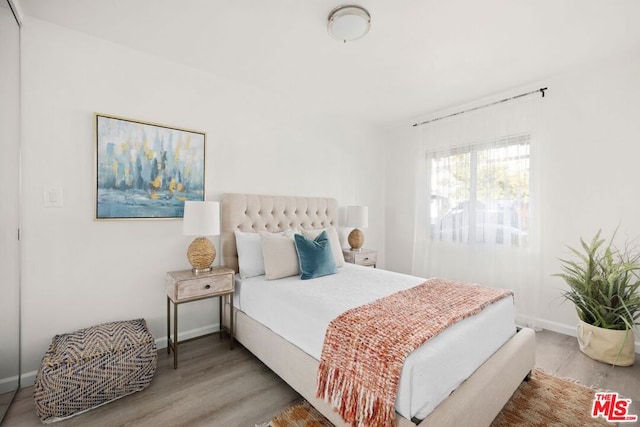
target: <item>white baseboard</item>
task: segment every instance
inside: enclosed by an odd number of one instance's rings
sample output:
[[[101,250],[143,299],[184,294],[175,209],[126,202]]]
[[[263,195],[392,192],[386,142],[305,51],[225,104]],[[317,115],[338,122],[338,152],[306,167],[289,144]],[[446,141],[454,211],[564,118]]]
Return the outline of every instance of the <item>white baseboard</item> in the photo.
[[[219,331],[220,327],[219,323],[209,325],[202,327],[182,332],[178,332],[178,341],[181,341],[193,338],[207,334]],[[155,342],[158,349],[167,348],[167,337],[163,336],[162,338],[156,338]]]
[[[37,369],[33,371],[21,374],[21,378],[20,385],[21,383],[21,388],[23,388],[31,386],[35,383],[35,378],[37,373]]]
[[[3,394],[12,391],[16,389],[18,385],[18,375],[13,376],[2,379],[0,379],[0,394]]]
[[[219,329],[219,323],[214,324],[186,331],[178,332],[178,340],[181,341],[218,331]],[[35,382],[35,378],[38,370],[33,371],[21,374],[21,388],[32,386]],[[167,337],[163,336],[162,338],[156,338],[155,342],[158,349],[162,349],[167,347]],[[2,384],[4,380],[0,380],[0,385]]]
[[[516,323],[519,325],[528,327],[545,329],[571,336],[577,337],[577,330],[576,326],[569,326],[565,324],[532,317],[522,316],[517,316]],[[636,340],[635,343],[635,352],[640,354],[640,341]]]

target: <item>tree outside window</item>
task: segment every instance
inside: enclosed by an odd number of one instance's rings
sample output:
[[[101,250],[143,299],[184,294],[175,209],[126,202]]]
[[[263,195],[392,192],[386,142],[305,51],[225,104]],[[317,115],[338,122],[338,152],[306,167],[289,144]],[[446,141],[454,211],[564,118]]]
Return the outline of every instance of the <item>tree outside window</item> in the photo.
[[[508,246],[527,246],[529,229],[530,163],[530,135],[518,135],[487,143],[476,144],[446,151],[428,153],[430,206],[430,227],[431,239],[468,244],[486,244]]]

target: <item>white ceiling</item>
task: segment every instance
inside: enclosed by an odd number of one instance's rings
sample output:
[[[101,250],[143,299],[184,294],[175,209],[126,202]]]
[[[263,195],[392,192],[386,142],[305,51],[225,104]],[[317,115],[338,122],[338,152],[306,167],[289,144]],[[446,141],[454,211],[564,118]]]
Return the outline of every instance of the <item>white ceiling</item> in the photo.
[[[32,16],[150,53],[255,87],[279,94],[302,108],[321,113],[330,112],[380,123],[409,122],[418,116],[541,80],[565,70],[625,55],[640,55],[640,0],[363,0],[356,3],[368,9],[372,17],[372,30],[363,39],[345,44],[330,37],[326,30],[327,15],[335,7],[345,3],[333,0],[19,0],[27,19]]]

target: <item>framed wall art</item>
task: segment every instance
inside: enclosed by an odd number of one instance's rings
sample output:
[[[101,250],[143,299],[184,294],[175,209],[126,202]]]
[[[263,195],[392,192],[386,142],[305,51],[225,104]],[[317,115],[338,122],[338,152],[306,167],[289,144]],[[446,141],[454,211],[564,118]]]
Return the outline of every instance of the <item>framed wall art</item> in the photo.
[[[188,200],[204,201],[205,169],[205,133],[106,115],[96,114],[96,189],[95,218],[99,220],[114,219],[154,219],[183,218],[184,202]]]

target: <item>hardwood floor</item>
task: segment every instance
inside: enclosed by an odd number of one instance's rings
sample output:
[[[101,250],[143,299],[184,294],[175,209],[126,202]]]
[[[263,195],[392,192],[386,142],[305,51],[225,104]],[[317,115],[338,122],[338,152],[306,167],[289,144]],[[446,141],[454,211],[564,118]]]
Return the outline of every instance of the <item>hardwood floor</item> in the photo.
[[[168,355],[166,349],[158,350],[158,367],[151,385],[144,390],[67,420],[56,423],[55,427],[76,426],[218,426],[251,426],[266,421],[298,399],[299,395],[289,387],[248,351],[238,344],[230,351],[228,340],[213,336],[185,343],[180,346],[178,369],[173,369],[173,355]],[[33,406],[33,386],[19,391],[3,423],[3,427],[24,426],[42,426]]]
[[[536,333],[536,366],[547,372],[560,377],[574,379],[583,384],[601,390],[618,392],[621,396],[633,400],[629,413],[640,417],[640,357],[636,353],[636,360],[634,365],[629,367],[615,367],[595,361],[581,353],[576,338],[548,331]],[[640,426],[640,422],[619,424],[623,426]]]
[[[14,391],[8,392],[1,394],[0,395],[0,425],[2,421],[2,420],[12,401],[16,392],[15,389]]]
[[[222,426],[252,427],[257,423],[264,422],[299,399],[299,395],[240,345],[230,352],[227,339],[220,341],[216,336],[186,343],[180,347],[179,367],[175,371],[172,366],[172,357],[167,354],[166,349],[159,350],[158,368],[153,381],[147,389],[54,425],[57,427],[76,426]],[[633,400],[631,414],[640,415],[640,359],[633,367],[616,368],[594,361],[580,353],[575,338],[547,331],[537,333],[536,365],[547,372],[562,377],[570,377],[586,385],[618,392],[622,395]],[[3,423],[3,427],[25,427],[42,425],[35,413],[32,396],[33,388],[29,387],[19,391]]]

